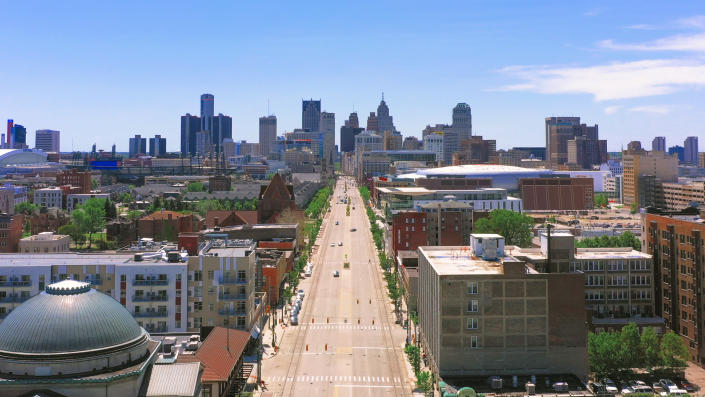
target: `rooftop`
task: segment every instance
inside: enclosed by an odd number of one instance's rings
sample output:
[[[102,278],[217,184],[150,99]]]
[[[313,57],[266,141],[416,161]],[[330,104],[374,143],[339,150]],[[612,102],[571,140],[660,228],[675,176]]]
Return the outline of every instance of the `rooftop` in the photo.
[[[143,395],[146,397],[160,397],[164,396],[181,397],[191,397],[199,395],[199,381],[200,363],[196,362],[188,362],[186,363],[178,363],[163,365],[154,365],[149,376],[148,386],[146,391]]]
[[[205,368],[201,378],[203,382],[212,382],[227,381],[229,378],[251,337],[250,332],[220,327],[215,327],[210,333],[194,355],[180,355],[177,361],[179,363],[200,361]]]
[[[430,264],[436,271],[440,275],[500,275],[504,274],[504,269],[503,262],[520,262],[512,256],[505,256],[495,261],[488,261],[474,255],[468,246],[426,246],[418,248],[420,257],[425,256]],[[498,235],[474,235],[480,237],[491,237]]]

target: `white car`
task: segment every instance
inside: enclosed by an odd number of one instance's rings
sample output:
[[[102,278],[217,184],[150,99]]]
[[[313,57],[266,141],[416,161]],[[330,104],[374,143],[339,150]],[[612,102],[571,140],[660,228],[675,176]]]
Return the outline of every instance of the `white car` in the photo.
[[[337,270],[333,272],[333,277],[339,277],[339,270],[338,272]]]
[[[298,291],[298,295],[299,299],[303,299],[305,295],[305,293],[303,289],[301,289]]]
[[[338,246],[343,246],[343,242],[341,240],[338,244]]]
[[[331,245],[331,247],[335,247],[335,243],[331,243],[330,247]]]

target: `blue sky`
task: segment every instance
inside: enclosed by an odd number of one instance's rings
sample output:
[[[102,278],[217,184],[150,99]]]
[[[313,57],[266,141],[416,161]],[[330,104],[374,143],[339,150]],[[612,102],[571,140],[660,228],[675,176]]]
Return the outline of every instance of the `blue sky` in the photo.
[[[705,3],[698,1],[543,2],[509,1],[407,2],[208,2],[45,2],[0,0],[4,15],[0,30],[0,45],[5,59],[0,66],[0,119],[12,118],[29,129],[32,144],[35,130],[46,128],[62,130],[62,150],[88,150],[94,142],[107,151],[114,142],[120,151],[126,150],[129,136],[162,134],[168,138],[168,150],[179,150],[179,115],[199,112],[199,94],[207,92],[215,94],[215,110],[233,117],[234,140],[258,141],[258,117],[267,113],[267,101],[279,121],[279,133],[300,127],[301,98],[322,98],[324,110],[335,112],[337,129],[355,108],[363,124],[384,93],[396,126],[405,135],[419,136],[426,124],[449,123],[452,106],[461,101],[472,106],[474,134],[496,139],[498,147],[544,145],[543,118],[552,115],[577,115],[590,124],[599,123],[601,137],[608,140],[608,150],[618,150],[632,139],[641,139],[649,148],[652,136],[665,135],[668,145],[681,144],[685,137],[705,133]]]

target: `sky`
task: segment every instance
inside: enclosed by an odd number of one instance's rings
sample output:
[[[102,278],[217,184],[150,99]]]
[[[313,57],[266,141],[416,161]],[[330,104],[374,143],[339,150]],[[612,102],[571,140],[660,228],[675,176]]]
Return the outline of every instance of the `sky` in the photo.
[[[705,4],[701,1],[600,1],[596,2],[554,1],[416,1],[197,2],[161,1],[137,2],[49,2],[0,0],[4,23],[0,24],[0,46],[5,61],[0,64],[0,120],[12,119],[28,128],[28,142],[33,146],[35,129],[61,130],[61,151],[89,150],[93,143],[108,151],[114,142],[119,152],[127,150],[129,136],[167,136],[168,151],[179,151],[181,114],[199,114],[199,96],[205,92],[215,94],[215,111],[233,117],[233,140],[258,141],[258,117],[271,113],[278,117],[278,134],[301,127],[301,99],[321,99],[323,110],[336,113],[336,132],[352,110],[357,111],[362,125],[384,96],[399,132],[419,137],[426,124],[451,123],[451,109],[460,101],[472,106],[473,134],[496,140],[498,148],[545,145],[544,118],[548,116],[579,116],[588,124],[598,124],[600,137],[608,140],[608,150],[619,150],[631,140],[641,140],[648,149],[653,136],[667,136],[667,146],[682,144],[685,137],[705,134]]]

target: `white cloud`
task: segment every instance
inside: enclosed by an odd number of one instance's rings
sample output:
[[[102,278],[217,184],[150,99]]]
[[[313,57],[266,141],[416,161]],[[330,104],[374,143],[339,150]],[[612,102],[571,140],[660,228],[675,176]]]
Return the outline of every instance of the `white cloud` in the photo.
[[[658,26],[649,24],[633,24],[635,25],[631,25],[625,26],[626,29],[639,30],[655,30],[659,29]]]
[[[692,28],[705,28],[705,15],[698,15],[690,17],[681,19],[677,21],[680,26]]]
[[[602,12],[602,10],[598,9],[590,9],[592,10],[585,11],[583,14],[583,16],[588,17],[594,17],[600,15]]]
[[[632,107],[627,110],[633,112],[649,113],[656,114],[665,115],[670,113],[677,107],[670,105],[647,105],[643,106]]]
[[[605,40],[598,42],[598,46],[602,48],[614,50],[645,51],[678,51],[705,52],[705,33],[698,33],[700,34],[671,36],[649,42],[632,44],[624,44],[616,43],[612,40]]]
[[[623,106],[609,106],[605,108],[604,109],[604,113],[609,115],[617,113],[622,107]]]
[[[499,91],[524,91],[548,94],[592,94],[596,101],[600,101],[644,97],[668,94],[696,86],[705,86],[705,63],[695,61],[656,59],[626,62],[621,62],[583,67],[553,66],[512,66],[500,70],[524,81],[517,84],[502,86]]]

